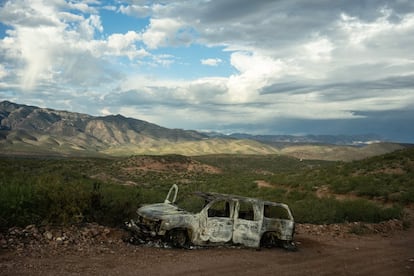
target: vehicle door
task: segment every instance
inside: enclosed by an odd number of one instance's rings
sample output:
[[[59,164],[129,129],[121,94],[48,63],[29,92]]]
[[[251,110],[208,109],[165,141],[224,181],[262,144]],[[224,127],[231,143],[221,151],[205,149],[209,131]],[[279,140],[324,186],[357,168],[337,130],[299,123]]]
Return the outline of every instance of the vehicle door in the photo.
[[[232,240],[233,225],[234,215],[234,204],[232,201],[223,199],[218,199],[209,203],[203,211],[205,215],[204,219],[204,223],[201,223],[201,236],[202,240],[207,241],[214,243],[223,243],[228,242]]]
[[[235,207],[234,223],[233,238],[233,243],[240,244],[251,247],[258,247],[260,244],[260,231],[262,224],[262,217],[263,211],[260,205],[253,201],[238,200]]]

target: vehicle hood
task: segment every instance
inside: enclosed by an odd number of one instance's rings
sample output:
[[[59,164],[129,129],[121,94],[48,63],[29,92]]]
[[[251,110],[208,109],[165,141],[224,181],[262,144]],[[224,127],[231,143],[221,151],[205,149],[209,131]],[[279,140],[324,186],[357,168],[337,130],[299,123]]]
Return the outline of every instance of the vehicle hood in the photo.
[[[146,205],[138,209],[138,214],[147,218],[161,218],[166,216],[175,215],[191,214],[191,213],[182,209],[181,209],[174,205],[166,203],[157,203],[159,204],[154,204]]]

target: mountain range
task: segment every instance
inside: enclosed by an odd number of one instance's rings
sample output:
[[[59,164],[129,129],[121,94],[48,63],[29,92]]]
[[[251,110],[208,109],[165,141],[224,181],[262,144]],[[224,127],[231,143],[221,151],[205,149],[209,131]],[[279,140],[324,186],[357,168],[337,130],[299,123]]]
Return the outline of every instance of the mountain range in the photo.
[[[291,135],[254,135],[243,133],[233,133],[225,136],[237,139],[249,139],[258,141],[277,146],[282,146],[287,143],[304,144],[308,144],[312,143],[317,144],[348,145],[359,146],[375,143],[381,142],[385,142],[380,136],[375,134],[353,135],[305,135],[301,136]],[[217,133],[211,134],[207,133],[207,135],[214,137],[223,137],[223,134]]]
[[[191,155],[214,154],[285,154],[300,158],[335,160],[347,160],[358,159],[395,150],[404,146],[391,143],[378,143],[380,138],[376,135],[356,136],[337,136],[315,135],[302,136],[276,135],[260,135],[238,134],[226,135],[219,133],[205,133],[192,130],[174,129],[165,128],[152,123],[120,115],[96,116],[14,103],[3,100],[0,104],[0,150],[2,154],[77,156],[120,156],[138,154],[176,154]],[[350,145],[371,144],[363,147],[350,146]]]

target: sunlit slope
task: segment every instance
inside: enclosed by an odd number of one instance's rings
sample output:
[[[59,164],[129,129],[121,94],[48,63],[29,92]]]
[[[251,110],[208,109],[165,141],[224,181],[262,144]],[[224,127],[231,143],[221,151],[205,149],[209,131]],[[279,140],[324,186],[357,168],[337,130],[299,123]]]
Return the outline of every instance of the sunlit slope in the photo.
[[[111,147],[101,152],[106,154],[122,156],[122,155],[141,154],[152,154],[156,155],[171,154],[178,154],[190,156],[199,155],[223,153],[230,154],[275,154],[279,153],[279,150],[275,148],[255,141],[249,140],[217,139],[205,139],[207,140],[178,142],[172,143],[168,141],[153,141],[153,143],[139,144],[140,145],[130,144],[115,147]]]

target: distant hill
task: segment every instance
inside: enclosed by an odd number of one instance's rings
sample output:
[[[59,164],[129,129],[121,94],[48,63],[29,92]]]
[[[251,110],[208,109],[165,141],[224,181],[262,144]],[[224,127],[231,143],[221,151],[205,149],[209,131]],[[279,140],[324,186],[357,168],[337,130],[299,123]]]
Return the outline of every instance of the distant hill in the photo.
[[[180,154],[184,155],[227,154],[282,154],[304,159],[343,160],[355,160],[396,150],[405,147],[399,144],[385,143],[376,143],[365,147],[337,146],[351,143],[353,138],[344,136],[336,140],[340,139],[347,142],[335,143],[335,137],[331,136],[323,140],[320,136],[310,137],[294,142],[292,136],[282,141],[275,136],[256,136],[236,134],[229,136],[217,134],[212,135],[191,130],[165,128],[148,122],[132,118],[128,118],[121,115],[97,116],[12,103],[8,101],[1,101],[0,106],[0,153],[16,155],[59,155],[94,156],[110,155],[121,156],[137,154]],[[364,140],[359,137],[353,137],[365,142],[374,137]],[[329,139],[331,145],[322,144]]]
[[[376,143],[382,142],[386,142],[380,136],[375,134],[355,135],[305,135],[301,136],[293,135],[254,135],[242,133],[233,133],[226,136],[231,138],[240,139],[247,139],[254,140],[272,145],[278,147],[283,147],[286,143],[305,144],[321,144],[340,145],[344,145],[361,146]],[[221,137],[218,133],[214,133],[208,134],[206,134],[217,137]]]

